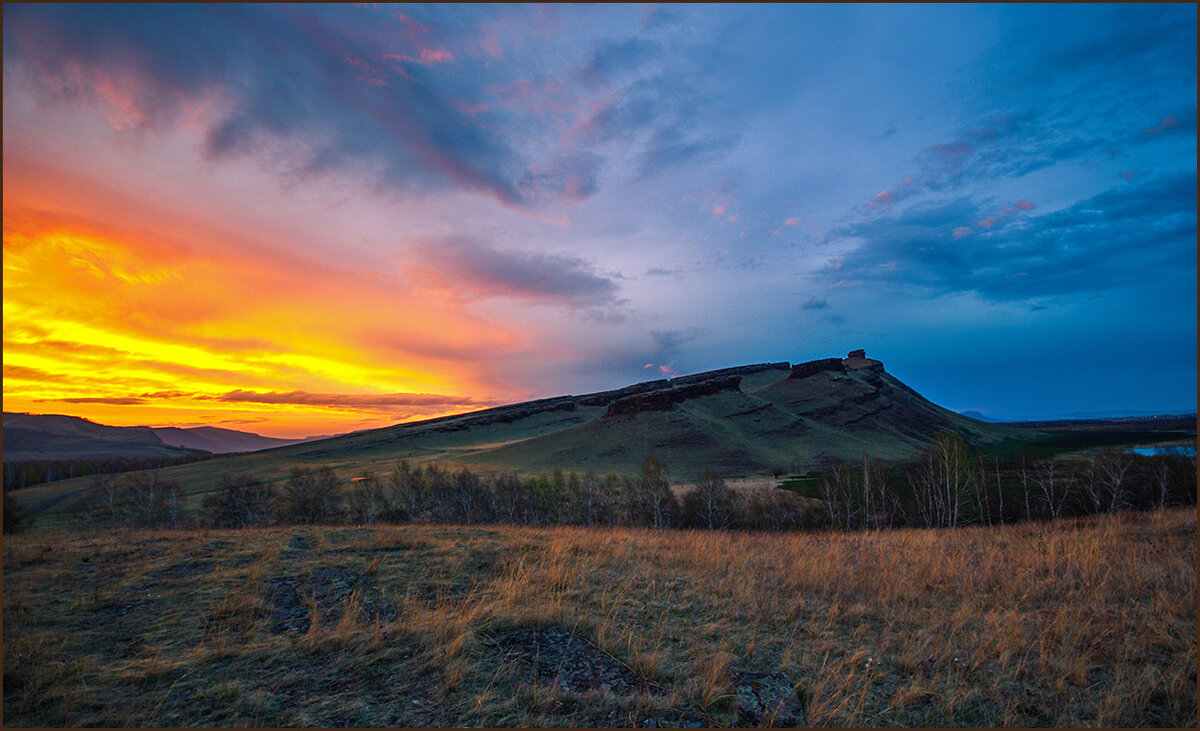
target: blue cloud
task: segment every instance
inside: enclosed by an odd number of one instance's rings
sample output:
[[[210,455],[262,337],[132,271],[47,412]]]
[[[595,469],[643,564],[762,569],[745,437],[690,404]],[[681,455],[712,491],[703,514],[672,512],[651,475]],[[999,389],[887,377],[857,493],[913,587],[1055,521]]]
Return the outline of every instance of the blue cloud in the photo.
[[[457,236],[427,242],[417,248],[413,265],[431,265],[449,279],[448,284],[468,296],[513,297],[569,304],[579,307],[613,307],[620,304],[616,297],[619,288],[611,279],[596,273],[588,262],[576,256],[521,250],[503,250],[472,238]]]
[[[1014,211],[986,229],[979,225],[991,211],[968,197],[940,204],[915,206],[905,211],[844,227],[837,235],[860,244],[842,257],[837,268],[822,272],[823,279],[881,283],[931,296],[957,292],[975,292],[990,300],[1009,300],[1110,291],[1145,283],[1150,278],[1176,278],[1196,268],[1195,176],[1187,173],[1160,177],[1140,183],[1126,183],[1061,210],[1040,215],[1022,215]]]

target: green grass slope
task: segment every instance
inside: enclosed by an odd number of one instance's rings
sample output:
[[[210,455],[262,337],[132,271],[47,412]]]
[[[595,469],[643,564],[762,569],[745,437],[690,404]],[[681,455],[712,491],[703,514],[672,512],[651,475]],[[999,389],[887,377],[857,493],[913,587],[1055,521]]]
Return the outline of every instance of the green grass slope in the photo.
[[[87,459],[122,457],[176,457],[186,455],[194,451],[165,444],[149,427],[115,427],[98,424],[82,418],[64,415],[46,415],[3,412],[4,457],[6,461],[38,460]]]
[[[191,507],[200,504],[199,496],[216,489],[221,475],[251,475],[268,482],[283,482],[294,467],[329,465],[345,480],[367,471],[388,473],[399,459],[468,465],[477,470],[510,470],[526,474],[557,469],[635,474],[650,453],[667,463],[673,480],[692,480],[708,467],[730,477],[819,469],[826,458],[899,460],[915,456],[940,429],[953,429],[977,445],[1027,435],[1026,431],[972,420],[934,405],[885,372],[879,362],[862,359],[815,361],[792,368],[788,363],[758,364],[633,385],[613,391],[548,399],[366,431],[247,454],[235,455],[161,469],[160,477],[178,482]],[[62,511],[91,484],[92,477],[45,484],[21,491],[20,499],[34,512]]]

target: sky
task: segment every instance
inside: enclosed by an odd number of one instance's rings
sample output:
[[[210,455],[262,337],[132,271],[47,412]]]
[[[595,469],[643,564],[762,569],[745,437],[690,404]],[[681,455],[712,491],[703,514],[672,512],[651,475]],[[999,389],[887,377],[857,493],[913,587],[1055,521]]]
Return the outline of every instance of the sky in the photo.
[[[301,5],[99,5],[5,5],[3,31],[4,410],[70,414],[113,425],[221,426],[286,438],[328,434],[750,363],[835,357],[859,348],[934,403],[999,419],[1195,411],[1197,356],[1196,5]]]

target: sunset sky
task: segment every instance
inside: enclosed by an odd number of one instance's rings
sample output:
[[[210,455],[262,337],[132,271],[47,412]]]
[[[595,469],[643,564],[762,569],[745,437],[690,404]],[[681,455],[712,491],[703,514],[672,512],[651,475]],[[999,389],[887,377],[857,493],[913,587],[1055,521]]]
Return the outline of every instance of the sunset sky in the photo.
[[[748,363],[833,357],[859,347],[924,396],[948,408],[1013,419],[1092,413],[1193,411],[1197,398],[1196,5],[752,6],[227,6],[5,5],[3,21],[4,410],[75,415],[113,425],[213,425],[290,438],[338,432]]]

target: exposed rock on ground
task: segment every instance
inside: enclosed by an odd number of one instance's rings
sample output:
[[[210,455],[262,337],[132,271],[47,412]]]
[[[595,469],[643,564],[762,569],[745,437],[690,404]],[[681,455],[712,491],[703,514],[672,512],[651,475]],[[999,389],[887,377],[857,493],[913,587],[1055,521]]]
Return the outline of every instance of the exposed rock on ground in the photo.
[[[796,684],[783,672],[765,673],[737,672],[733,676],[735,687],[739,722],[754,726],[801,727],[806,723],[803,699],[797,691]]]
[[[270,630],[272,634],[304,634],[312,623],[312,606],[316,609],[322,627],[333,626],[341,619],[353,594],[358,593],[360,617],[370,620],[393,620],[396,615],[394,610],[384,605],[376,589],[358,574],[336,568],[326,568],[314,572],[304,579],[296,577],[279,577],[267,581],[268,586],[267,599],[271,609],[273,623]],[[308,602],[306,596],[312,597]]]
[[[494,642],[503,652],[506,661],[516,662],[520,672],[534,682],[552,685],[569,691],[581,693],[597,689],[604,689],[618,695],[629,695],[637,692],[661,690],[657,686],[597,647],[589,641],[572,633],[564,627],[551,626],[518,630],[499,636]]]

